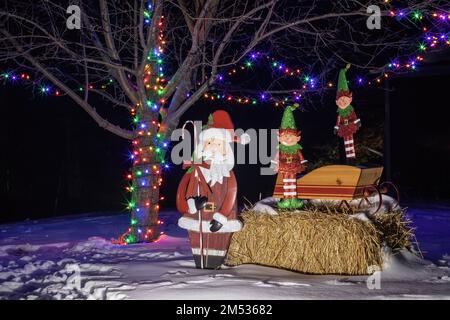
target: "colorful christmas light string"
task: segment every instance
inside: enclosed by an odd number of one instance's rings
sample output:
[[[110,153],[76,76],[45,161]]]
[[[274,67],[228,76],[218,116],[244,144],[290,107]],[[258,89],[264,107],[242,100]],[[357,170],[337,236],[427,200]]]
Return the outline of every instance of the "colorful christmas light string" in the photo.
[[[264,91],[256,94],[242,95],[235,95],[218,89],[208,92],[203,95],[203,99],[207,101],[224,101],[230,103],[246,105],[256,105],[262,103],[271,103],[276,107],[291,103],[300,101],[302,96],[307,92],[323,89],[331,89],[335,86],[333,81],[326,81],[320,86],[315,77],[307,74],[303,74],[304,67],[291,67],[267,54],[260,52],[251,52],[243,63],[230,69],[226,72],[217,76],[217,81],[221,83],[236,77],[246,72],[252,72],[255,67],[265,65],[270,67],[272,72],[277,76],[282,76],[299,80],[300,82],[296,90],[293,90],[290,95],[281,96],[276,94],[270,94]],[[424,53],[431,50],[450,46],[450,40],[448,28],[448,23],[450,20],[450,13],[441,11],[428,14],[428,18],[439,23],[441,28],[446,29],[446,32],[431,32],[427,26],[420,29],[424,32],[423,39],[417,45],[417,49],[415,54],[406,58],[396,58],[385,64],[385,69],[377,76],[367,76],[358,75],[349,81],[358,86],[362,86],[379,85],[393,73],[408,72],[416,70],[419,64],[424,61]],[[418,10],[398,9],[389,9],[389,15],[400,20],[405,19],[409,19],[415,23],[423,21],[425,14]],[[388,4],[389,0],[384,3]]]
[[[272,71],[278,76],[282,75],[289,78],[297,79],[301,81],[298,89],[288,96],[280,97],[276,95],[270,95],[264,91],[253,95],[234,95],[216,90],[204,94],[203,98],[210,101],[222,100],[227,102],[248,105],[271,102],[276,106],[283,105],[289,101],[299,101],[305,92],[320,89],[316,79],[312,76],[302,73],[303,68],[291,67],[267,54],[260,52],[252,52],[244,62],[217,76],[217,81],[220,83],[233,78],[243,72],[248,72],[263,62],[268,63]],[[406,59],[396,58],[386,64],[386,70],[371,80],[369,76],[357,76],[350,81],[360,86],[367,85],[378,85],[393,72],[402,72],[416,70],[418,64],[424,60],[423,54],[427,51],[446,46],[450,46],[450,39],[448,29],[448,23],[450,19],[450,13],[441,11],[428,14],[428,18],[436,21],[446,28],[446,32],[430,32],[428,27],[423,27],[423,39],[417,44],[417,53]],[[156,84],[151,87],[149,79],[151,75],[150,70],[146,69],[147,76],[144,80],[145,85],[148,90],[155,90],[160,96],[164,91],[165,80],[162,65],[163,61],[159,51],[165,43],[162,32],[159,36],[159,44],[155,51],[156,61],[160,72],[156,80]],[[60,96],[64,95],[60,90],[47,84],[43,85],[32,81],[29,74],[23,73],[17,74],[11,71],[1,73],[0,78],[5,82],[30,81],[39,87],[42,94],[47,95]],[[388,12],[390,16],[400,20],[407,19],[416,22],[424,21],[425,14],[417,10],[391,8]],[[113,78],[101,84],[90,83],[86,88],[81,86],[76,90],[106,90],[113,82]],[[152,8],[150,4],[144,12],[144,21],[148,26],[151,22]],[[323,82],[326,90],[334,87],[334,81]],[[158,105],[148,101],[149,106],[156,110]],[[388,5],[390,1],[383,1]],[[166,103],[162,99],[159,103]],[[163,26],[161,21],[158,26]],[[135,119],[135,124],[139,121]]]
[[[288,103],[300,101],[303,95],[307,92],[316,91],[320,89],[332,89],[335,85],[333,81],[328,81],[321,87],[313,76],[304,75],[296,77],[300,82],[298,89],[292,91],[289,96],[280,96],[263,91],[258,94],[250,95],[236,95],[229,93],[225,93],[220,90],[211,91],[204,94],[203,99],[209,101],[223,101],[231,103],[246,105],[254,105],[271,102],[276,107],[282,106]],[[406,58],[396,58],[387,63],[383,72],[379,75],[371,79],[370,76],[364,76],[358,75],[348,81],[358,86],[368,86],[375,85],[379,86],[384,80],[388,78],[394,73],[408,72],[416,70],[420,63],[424,61],[424,53],[430,49],[434,49],[440,44],[450,45],[450,41],[447,35],[430,35],[428,34],[423,42],[419,43],[418,48],[418,52],[414,56]],[[243,66],[237,68],[233,68],[229,74],[238,75],[237,69],[244,73],[245,67]],[[287,68],[289,74],[292,78],[292,73],[291,69]],[[299,68],[295,68],[295,74],[301,74],[296,70],[302,70]],[[224,81],[224,76],[219,76],[219,81]],[[286,66],[280,62],[275,62],[279,66]]]
[[[125,175],[130,183],[125,189],[131,194],[131,199],[126,208],[132,212],[129,229],[122,235],[116,243],[121,244],[128,244],[156,240],[159,236],[153,234],[154,228],[142,229],[139,225],[139,219],[135,219],[142,212],[146,212],[151,206],[157,213],[159,209],[159,201],[165,198],[149,199],[149,193],[141,190],[158,189],[162,183],[161,171],[169,167],[164,158],[168,143],[165,139],[158,116],[149,121],[140,117],[140,110],[147,108],[157,115],[162,107],[166,101],[161,98],[154,101],[148,99],[145,106],[138,105],[131,109],[131,113],[137,136],[133,141],[133,150],[129,156],[133,163],[133,170]],[[248,72],[263,62],[269,65],[272,71],[280,75],[300,81],[299,89],[284,97],[279,97],[263,92],[256,95],[240,96],[219,92],[209,92],[204,94],[203,98],[210,101],[222,100],[227,102],[248,105],[254,105],[271,102],[276,106],[281,106],[294,101],[299,101],[305,92],[320,89],[316,79],[312,76],[305,73],[303,68],[292,67],[262,52],[252,52],[244,62],[217,76],[218,83],[233,78],[243,72]],[[423,54],[427,51],[450,45],[448,30],[444,33],[430,32],[429,28],[423,27],[424,37],[418,45],[418,53],[407,59],[396,58],[386,64],[386,70],[380,75],[371,80],[367,77],[357,76],[352,81],[359,86],[379,84],[392,73],[416,70],[418,64],[424,60]],[[163,32],[163,16],[158,23],[159,32],[157,45],[148,57],[149,63],[146,67],[145,72],[144,84],[150,96],[162,96],[166,82],[163,66],[163,48],[165,44]],[[5,71],[0,74],[0,78],[5,83],[27,82],[39,87],[40,92],[44,95],[63,96],[63,92],[53,86],[34,81],[28,73],[24,72]],[[415,21],[422,21],[424,16],[420,11],[391,10],[390,15],[399,19],[408,17]],[[107,90],[114,82],[113,78],[106,81],[88,84],[87,87],[80,86],[76,90],[80,91],[89,90]],[[450,15],[446,12],[436,12],[431,14],[432,18],[443,23],[450,21]],[[144,21],[146,25],[150,25],[152,20],[152,6],[150,3],[144,13]],[[330,81],[324,85],[329,89],[334,87],[334,83]],[[140,194],[145,194],[146,199],[141,199]],[[152,163],[151,159],[158,159],[157,163]],[[158,220],[156,224],[159,225],[163,223]],[[144,139],[152,136],[152,140]],[[443,26],[448,29],[448,25]]]

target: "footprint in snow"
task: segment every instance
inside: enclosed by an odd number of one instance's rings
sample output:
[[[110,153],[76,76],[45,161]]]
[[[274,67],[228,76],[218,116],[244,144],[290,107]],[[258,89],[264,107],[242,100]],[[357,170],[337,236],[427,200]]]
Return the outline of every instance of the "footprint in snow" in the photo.
[[[310,284],[294,282],[284,281],[268,281],[269,284],[272,284],[276,286],[307,286],[307,287],[311,286]]]
[[[215,278],[234,278],[234,275],[228,274],[212,274],[214,275],[210,275],[210,277]]]
[[[191,284],[195,284],[210,283],[212,281],[212,280],[208,278],[210,277],[204,279],[194,280],[186,281],[186,283]]]
[[[142,281],[135,284],[139,285],[143,285],[155,288],[158,287],[169,286],[173,284],[173,282],[168,280],[162,280],[160,281]]]
[[[185,288],[188,284],[184,282],[181,282],[174,284],[170,287],[174,289]]]
[[[340,280],[336,279],[332,280],[325,281],[325,284],[339,286],[344,286],[355,285],[355,283],[348,281],[347,281],[344,279]]]
[[[443,276],[441,277],[435,277],[431,279],[425,280],[424,281],[424,282],[433,283],[449,283],[450,281],[450,277],[448,276]]]
[[[255,285],[261,287],[275,287],[294,286],[306,286],[308,287],[312,285],[308,284],[295,282],[283,281],[258,281],[260,282],[256,282]]]
[[[274,287],[273,285],[262,281],[259,281],[255,283],[256,286],[261,287]]]
[[[190,260],[179,260],[181,261],[176,261],[176,262],[179,266],[186,267],[194,268],[195,266],[195,265],[194,261]]]
[[[189,274],[189,272],[181,270],[171,270],[173,271],[169,271],[161,275],[164,276],[162,277],[177,275],[185,275]]]

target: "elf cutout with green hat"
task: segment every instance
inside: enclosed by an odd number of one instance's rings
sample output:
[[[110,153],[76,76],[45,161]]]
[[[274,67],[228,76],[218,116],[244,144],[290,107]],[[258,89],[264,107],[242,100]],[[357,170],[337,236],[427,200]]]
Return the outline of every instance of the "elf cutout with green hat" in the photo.
[[[299,143],[301,139],[301,132],[297,129],[293,113],[293,111],[299,107],[298,103],[293,105],[286,107],[282,119],[278,137],[279,143],[279,151],[275,160],[272,161],[273,165],[273,168],[278,174],[277,182],[275,187],[274,196],[281,195],[281,199],[278,203],[278,208],[293,210],[303,207],[303,201],[297,197],[297,175],[305,170],[305,163],[307,162],[302,155],[302,148]]]
[[[337,111],[338,115],[336,125],[334,128],[334,133],[343,138],[346,155],[347,163],[352,164],[356,158],[356,153],[353,136],[361,126],[361,121],[357,116],[351,104],[352,100],[352,93],[349,89],[346,77],[346,72],[350,67],[350,63],[344,68],[339,71],[338,85],[336,99],[336,103],[338,107]]]

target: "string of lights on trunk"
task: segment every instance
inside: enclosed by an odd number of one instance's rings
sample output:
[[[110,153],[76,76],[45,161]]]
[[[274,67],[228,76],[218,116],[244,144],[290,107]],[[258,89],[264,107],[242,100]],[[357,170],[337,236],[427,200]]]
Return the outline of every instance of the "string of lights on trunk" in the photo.
[[[161,16],[157,24],[158,30],[158,42],[154,50],[150,52],[147,58],[148,63],[145,67],[144,83],[148,98],[144,105],[138,104],[130,110],[135,128],[135,137],[132,142],[133,148],[129,158],[133,162],[132,171],[127,174],[129,184],[126,188],[130,195],[130,201],[126,208],[131,212],[130,225],[127,231],[115,243],[122,244],[157,241],[163,232],[158,233],[157,228],[162,222],[158,220],[159,202],[165,198],[159,196],[159,189],[163,181],[162,176],[162,170],[169,167],[165,160],[165,151],[168,145],[165,139],[160,121],[159,112],[165,101],[160,97],[164,92],[164,87],[166,83],[163,65],[163,54],[165,42],[163,31],[164,16]],[[144,23],[150,26],[152,19],[152,7],[150,3],[144,13]]]

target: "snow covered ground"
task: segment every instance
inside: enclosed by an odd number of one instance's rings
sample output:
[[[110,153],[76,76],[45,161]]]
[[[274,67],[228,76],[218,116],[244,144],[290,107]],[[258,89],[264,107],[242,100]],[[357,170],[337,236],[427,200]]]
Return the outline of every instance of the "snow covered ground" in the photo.
[[[176,212],[161,212],[161,219],[165,222],[161,229],[166,233],[157,243],[128,246],[112,245],[109,240],[118,235],[128,226],[128,216],[123,214],[113,215],[86,215],[24,222],[0,226],[0,299],[305,299],[450,299],[450,207],[413,207],[407,212],[417,227],[417,237],[424,255],[435,263],[421,260],[408,253],[404,253],[391,257],[380,276],[380,289],[368,289],[365,276],[314,276],[255,265],[246,265],[214,271],[195,269],[185,231],[178,228],[176,224],[178,217]]]

